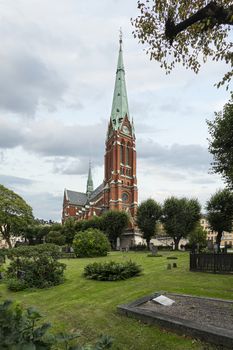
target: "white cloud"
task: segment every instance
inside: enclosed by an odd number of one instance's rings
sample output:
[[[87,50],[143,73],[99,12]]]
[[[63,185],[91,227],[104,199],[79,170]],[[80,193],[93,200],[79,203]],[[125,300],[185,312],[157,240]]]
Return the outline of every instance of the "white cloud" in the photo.
[[[84,2],[58,0],[37,0],[31,1],[23,0],[10,1],[4,0],[0,3],[1,18],[0,37],[0,167],[1,174],[0,181],[19,192],[33,205],[36,216],[50,219],[60,219],[63,187],[84,191],[89,158],[92,160],[94,181],[97,186],[103,179],[103,162],[106,130],[111,107],[118,47],[118,27],[123,26],[123,41],[130,114],[134,119],[137,139],[139,198],[144,199],[150,195],[162,201],[168,195],[198,196],[202,202],[221,184],[220,180],[208,174],[210,159],[207,149],[206,138],[208,134],[205,119],[213,117],[213,112],[220,109],[230,95],[224,90],[218,90],[212,86],[222,75],[225,70],[224,64],[209,63],[204,66],[198,76],[179,67],[170,76],[166,76],[157,63],[149,60],[142,48],[132,36],[132,27],[129,19],[138,15],[137,5],[134,0],[104,0],[97,2],[88,0]]]

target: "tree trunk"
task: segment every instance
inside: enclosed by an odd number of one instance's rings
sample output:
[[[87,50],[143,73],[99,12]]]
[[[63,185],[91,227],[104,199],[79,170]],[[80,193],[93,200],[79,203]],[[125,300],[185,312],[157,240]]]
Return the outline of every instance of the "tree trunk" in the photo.
[[[9,225],[5,224],[7,225],[3,225],[3,227],[1,231],[3,239],[5,239],[6,243],[7,241],[8,246],[11,250],[12,246],[12,244],[10,238],[10,229]]]
[[[175,248],[175,250],[179,250],[179,246],[180,238],[174,238]]]
[[[148,251],[150,251],[150,239],[146,239],[147,247]]]
[[[218,253],[222,252],[221,251],[220,247],[222,236],[222,232],[218,232],[216,239],[216,243],[218,248]]]

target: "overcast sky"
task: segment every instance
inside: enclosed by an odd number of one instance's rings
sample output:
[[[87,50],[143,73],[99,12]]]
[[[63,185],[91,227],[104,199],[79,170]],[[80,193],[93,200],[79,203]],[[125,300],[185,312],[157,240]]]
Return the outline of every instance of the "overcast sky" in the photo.
[[[25,198],[32,207],[36,217],[60,221],[64,188],[85,192],[89,158],[92,160],[94,185],[97,187],[103,180],[103,164],[104,148],[107,125],[110,115],[118,52],[119,27],[123,29],[123,45],[130,116],[134,118],[137,142],[138,161],[137,170],[140,201],[151,197],[162,203],[165,198],[172,195],[199,198],[203,206],[211,194],[224,185],[219,177],[209,173],[211,158],[208,152],[208,134],[206,119],[213,119],[215,111],[221,110],[229,98],[230,93],[223,89],[216,89],[214,85],[228,69],[224,63],[206,63],[198,75],[179,67],[167,77],[157,62],[150,62],[143,48],[132,35],[131,17],[136,17],[138,13],[136,0],[88,0],[84,1],[74,0],[0,0],[0,179],[0,183],[12,189]]]

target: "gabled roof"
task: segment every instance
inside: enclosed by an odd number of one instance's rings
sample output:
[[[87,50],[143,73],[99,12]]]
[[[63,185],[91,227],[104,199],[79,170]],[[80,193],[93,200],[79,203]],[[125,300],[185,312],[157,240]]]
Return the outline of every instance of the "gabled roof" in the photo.
[[[103,183],[97,187],[94,191],[93,190],[88,198],[88,195],[85,193],[68,190],[65,190],[65,196],[67,200],[71,204],[77,205],[80,206],[84,206],[91,200],[92,200],[103,191],[104,186]]]
[[[66,190],[66,199],[72,204],[76,205],[83,206],[85,205],[87,201],[87,197],[86,193],[79,192],[68,190]]]
[[[90,200],[94,199],[96,196],[102,192],[104,188],[104,184],[103,183],[100,185],[91,193]]]

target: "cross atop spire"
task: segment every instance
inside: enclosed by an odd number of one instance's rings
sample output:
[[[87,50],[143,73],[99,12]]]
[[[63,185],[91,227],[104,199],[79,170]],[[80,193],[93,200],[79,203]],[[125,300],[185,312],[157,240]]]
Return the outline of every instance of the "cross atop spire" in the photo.
[[[93,193],[93,182],[91,168],[91,161],[89,161],[89,166],[88,177],[87,182],[86,193],[89,198],[90,195],[92,191]]]
[[[119,33],[120,31],[119,40],[120,46],[122,43],[122,39],[123,33],[122,32],[122,28],[120,27]]]
[[[123,120],[126,115],[127,115],[129,119],[129,112],[127,94],[125,79],[125,71],[123,61],[122,38],[122,31],[120,28],[119,45],[120,43],[118,58],[116,75],[114,91],[112,106],[111,115],[111,119],[114,130],[116,130],[120,128],[122,124]]]

